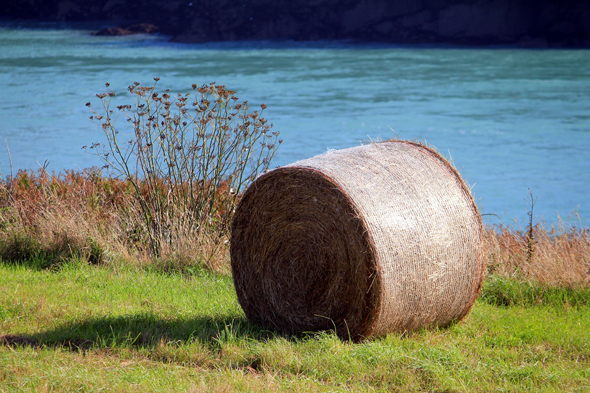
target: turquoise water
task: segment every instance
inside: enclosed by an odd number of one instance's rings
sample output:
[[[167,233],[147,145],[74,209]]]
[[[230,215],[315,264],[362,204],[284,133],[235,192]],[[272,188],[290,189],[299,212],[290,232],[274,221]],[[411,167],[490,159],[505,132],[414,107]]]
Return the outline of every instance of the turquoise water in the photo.
[[[94,37],[86,30],[72,27],[3,25],[0,29],[0,174],[10,175],[8,144],[13,170],[37,168],[47,160],[49,170],[79,169],[101,164],[80,147],[101,140],[101,130],[91,123],[86,102],[100,103],[94,94],[104,91],[104,82],[110,82],[120,103],[127,103],[126,87],[134,81],[151,85],[153,77],[160,77],[159,87],[187,93],[193,83],[219,82],[233,89],[253,107],[263,103],[268,105],[265,115],[281,133],[284,141],[274,164],[283,165],[333,149],[350,147],[375,139],[397,138],[426,141],[452,160],[470,185],[483,213],[499,216],[485,216],[488,222],[525,225],[529,188],[537,198],[535,217],[552,224],[576,210],[587,227],[590,214],[590,50],[477,49],[357,45],[342,42],[296,43],[249,42],[188,45],[168,43],[166,37],[143,36],[123,37]]]

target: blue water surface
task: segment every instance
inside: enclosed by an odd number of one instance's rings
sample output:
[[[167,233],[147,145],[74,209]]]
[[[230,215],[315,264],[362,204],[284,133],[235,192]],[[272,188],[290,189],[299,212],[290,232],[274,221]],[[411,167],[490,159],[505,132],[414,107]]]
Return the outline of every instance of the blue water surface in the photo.
[[[487,222],[526,225],[529,188],[536,199],[535,219],[550,224],[578,215],[587,227],[590,213],[590,50],[538,50],[507,48],[414,47],[340,42],[240,42],[201,44],[172,44],[164,36],[97,37],[84,27],[68,25],[20,25],[0,24],[0,173],[3,177],[20,169],[36,168],[48,161],[48,170],[81,169],[102,163],[80,147],[103,140],[102,131],[88,119],[91,114],[85,103],[100,104],[94,94],[102,92],[107,81],[118,94],[114,103],[130,103],[126,87],[134,81],[151,86],[153,77],[160,77],[159,88],[188,93],[192,85],[213,82],[226,85],[254,107],[266,103],[265,115],[284,140],[273,165],[283,165],[333,149],[352,147],[372,140],[398,138],[427,142],[453,161],[470,186],[483,214]]]

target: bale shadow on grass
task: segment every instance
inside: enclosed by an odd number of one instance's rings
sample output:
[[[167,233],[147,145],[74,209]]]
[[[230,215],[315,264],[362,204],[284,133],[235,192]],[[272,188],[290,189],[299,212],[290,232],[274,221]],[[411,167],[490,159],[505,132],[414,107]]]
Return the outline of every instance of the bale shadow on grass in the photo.
[[[262,329],[248,321],[244,316],[205,316],[193,318],[165,319],[149,313],[113,317],[109,316],[87,319],[79,322],[71,322],[50,330],[30,335],[0,335],[0,345],[11,346],[48,347],[58,347],[65,348],[75,351],[81,351],[98,348],[131,347],[142,347],[147,348],[154,347],[163,342],[180,344],[196,342],[204,344],[214,349],[223,343],[234,340],[249,339],[259,341],[265,341],[281,335],[276,332]],[[294,336],[284,336],[288,339],[295,339]]]

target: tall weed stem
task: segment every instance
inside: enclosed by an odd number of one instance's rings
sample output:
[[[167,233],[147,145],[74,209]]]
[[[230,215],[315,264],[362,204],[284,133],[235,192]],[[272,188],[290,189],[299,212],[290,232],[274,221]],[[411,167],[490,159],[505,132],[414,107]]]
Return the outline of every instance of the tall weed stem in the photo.
[[[158,93],[155,88],[159,78],[154,78],[156,84],[147,88],[136,82],[127,88],[133,99],[132,104],[112,106],[111,101],[115,94],[106,83],[106,92],[97,95],[102,105],[101,115],[90,107],[93,112],[91,118],[104,132],[107,144],[94,143],[89,148],[102,159],[105,168],[115,175],[131,183],[139,206],[152,254],[156,257],[161,256],[163,247],[174,247],[175,242],[189,234],[197,242],[210,242],[209,255],[202,255],[206,259],[210,258],[226,237],[237,200],[242,191],[258,174],[267,170],[282,140],[278,140],[279,132],[271,132],[272,125],[261,116],[267,105],[261,104],[261,111],[251,111],[246,100],[240,103],[234,91],[213,83],[200,86],[193,84],[191,93],[173,95],[167,90]],[[117,122],[121,115],[125,117],[127,130]]]

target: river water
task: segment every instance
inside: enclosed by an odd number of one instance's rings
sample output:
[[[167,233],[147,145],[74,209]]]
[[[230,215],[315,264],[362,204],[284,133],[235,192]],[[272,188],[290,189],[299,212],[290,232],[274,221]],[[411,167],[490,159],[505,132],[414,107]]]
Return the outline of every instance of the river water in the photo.
[[[130,101],[125,88],[134,81],[150,86],[153,77],[160,77],[159,88],[188,93],[191,85],[213,82],[226,85],[254,107],[266,103],[265,116],[285,139],[272,166],[283,165],[333,149],[352,147],[372,140],[397,138],[427,142],[453,161],[472,189],[486,222],[526,226],[529,188],[536,199],[535,219],[549,224],[578,215],[586,227],[590,220],[590,50],[534,50],[507,48],[416,47],[328,42],[238,42],[207,44],[171,44],[162,36],[96,37],[84,26],[44,24],[24,25],[0,23],[0,173],[5,177],[19,169],[37,168],[47,160],[49,170],[80,169],[101,164],[80,147],[102,140],[101,131],[88,118],[91,113],[84,103],[100,104],[94,94],[104,91],[104,83],[108,81],[122,104]]]

